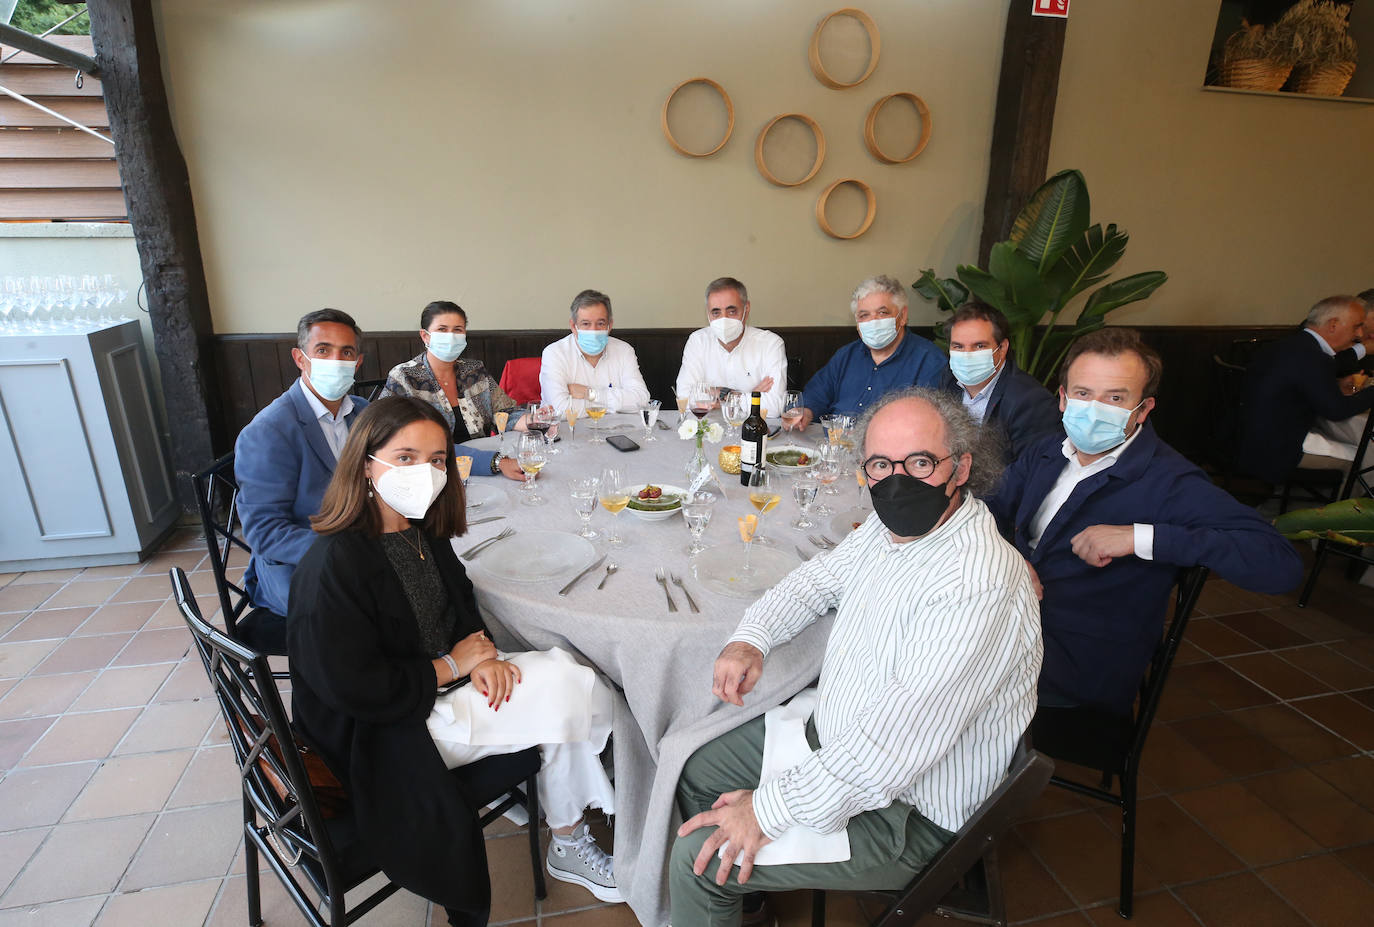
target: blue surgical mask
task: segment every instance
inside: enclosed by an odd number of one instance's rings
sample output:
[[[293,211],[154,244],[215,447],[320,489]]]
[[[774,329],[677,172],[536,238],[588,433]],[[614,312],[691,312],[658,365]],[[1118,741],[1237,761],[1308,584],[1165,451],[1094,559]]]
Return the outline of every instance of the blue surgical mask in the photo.
[[[595,356],[600,354],[606,348],[609,338],[609,331],[579,330],[577,334],[577,341],[579,349],[586,354]]]
[[[1075,449],[1087,455],[1099,454],[1118,446],[1126,440],[1125,427],[1131,415],[1140,405],[1130,409],[1104,404],[1094,400],[1067,399],[1062,418],[1064,429]]]
[[[886,317],[858,323],[858,330],[862,340],[867,347],[874,350],[880,350],[888,346],[896,337],[897,332],[896,319],[892,317]]]
[[[983,382],[993,375],[996,369],[994,358],[995,349],[982,349],[971,351],[950,351],[949,364],[954,377],[962,386],[971,387]]]
[[[445,332],[430,332],[428,350],[436,357],[447,363],[453,362],[462,354],[466,347],[467,341],[465,333]]]
[[[320,358],[311,358],[309,366],[309,382],[319,396],[329,402],[340,400],[352,387],[355,381],[356,360],[336,360]]]

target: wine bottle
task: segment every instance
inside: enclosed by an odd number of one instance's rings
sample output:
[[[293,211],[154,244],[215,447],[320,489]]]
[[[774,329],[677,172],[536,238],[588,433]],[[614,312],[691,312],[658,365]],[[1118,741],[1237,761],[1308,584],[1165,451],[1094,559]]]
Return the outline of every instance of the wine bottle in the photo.
[[[748,486],[750,482],[750,475],[756,467],[762,467],[766,464],[765,450],[768,428],[760,411],[761,393],[756,391],[751,394],[751,412],[741,425],[741,461],[740,478],[742,485]]]

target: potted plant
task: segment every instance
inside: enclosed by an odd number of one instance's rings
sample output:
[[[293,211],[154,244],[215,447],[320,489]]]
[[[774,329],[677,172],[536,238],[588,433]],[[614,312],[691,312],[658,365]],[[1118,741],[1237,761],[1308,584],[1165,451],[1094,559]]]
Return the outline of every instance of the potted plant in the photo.
[[[971,294],[1006,314],[1011,330],[1008,334],[1019,367],[1050,384],[1067,349],[1080,336],[1103,326],[1108,312],[1149,296],[1168,279],[1164,271],[1146,271],[1106,283],[1089,294],[1072,327],[1059,327],[1059,318],[1071,302],[1090,288],[1106,279],[1125,251],[1129,235],[1115,225],[1089,224],[1089,199],[1085,180],[1078,170],[1066,170],[1054,175],[1038,188],[1014,222],[1010,238],[992,247],[987,270],[971,265],[959,265],[956,279],[938,279],[930,268],[912,285],[918,294],[937,303],[940,309],[950,313]]]
[[[1358,56],[1357,45],[1349,33],[1350,3],[1336,3],[1331,0],[1299,0],[1280,17],[1271,31],[1290,48],[1294,64],[1286,89],[1301,93],[1336,96],[1341,95],[1354,73]]]
[[[1216,85],[1231,88],[1277,92],[1289,77],[1297,58],[1290,32],[1276,25],[1269,27],[1242,20],[1241,27],[1225,40],[1217,68]]]

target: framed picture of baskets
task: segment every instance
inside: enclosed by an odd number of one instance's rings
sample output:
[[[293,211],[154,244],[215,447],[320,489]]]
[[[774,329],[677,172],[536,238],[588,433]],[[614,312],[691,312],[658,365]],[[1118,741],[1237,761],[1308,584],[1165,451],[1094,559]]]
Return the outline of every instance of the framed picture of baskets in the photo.
[[[1274,93],[1311,98],[1374,99],[1374,0],[1222,0],[1206,73],[1205,86],[1236,91]],[[1361,66],[1361,51],[1367,52],[1368,60]]]

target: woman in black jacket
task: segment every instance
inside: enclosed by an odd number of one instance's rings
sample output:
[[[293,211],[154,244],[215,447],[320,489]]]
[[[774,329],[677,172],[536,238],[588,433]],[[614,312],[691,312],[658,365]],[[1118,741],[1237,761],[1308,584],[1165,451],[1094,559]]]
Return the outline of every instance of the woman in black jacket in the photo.
[[[462,481],[446,479],[451,442],[445,420],[431,405],[413,398],[385,398],[370,405],[353,424],[313,527],[320,536],[298,566],[292,579],[288,625],[294,725],[349,790],[361,836],[387,875],[402,886],[447,908],[451,924],[485,924],[491,899],[482,832],[449,767],[495,752],[514,752],[525,745],[438,750],[427,725],[441,685],[475,686],[493,712],[506,703],[521,679],[520,669],[496,651],[480,618],[471,584],[449,541],[466,530]],[[589,805],[613,812],[613,795],[597,756],[606,736],[600,739],[545,747],[539,792],[553,833],[547,865],[553,877],[583,885],[603,900],[618,901],[611,859],[597,847],[580,815]]]

